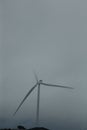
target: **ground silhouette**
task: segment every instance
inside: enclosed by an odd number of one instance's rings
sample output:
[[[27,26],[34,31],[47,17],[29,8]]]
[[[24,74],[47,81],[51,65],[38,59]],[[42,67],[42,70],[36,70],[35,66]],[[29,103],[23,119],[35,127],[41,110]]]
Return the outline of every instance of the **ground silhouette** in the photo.
[[[25,130],[26,128],[23,126],[20,125],[16,127],[21,130]]]
[[[36,127],[28,129],[29,130],[49,130],[49,129],[42,127]]]
[[[15,129],[8,128],[4,128],[0,129],[1,130],[49,130],[49,129],[42,127],[35,127],[28,129],[23,126],[19,126],[21,125],[17,126],[17,128]]]
[[[5,128],[1,129],[0,130],[49,130],[49,129],[42,127],[33,127],[35,128],[25,129],[16,128],[18,129]]]

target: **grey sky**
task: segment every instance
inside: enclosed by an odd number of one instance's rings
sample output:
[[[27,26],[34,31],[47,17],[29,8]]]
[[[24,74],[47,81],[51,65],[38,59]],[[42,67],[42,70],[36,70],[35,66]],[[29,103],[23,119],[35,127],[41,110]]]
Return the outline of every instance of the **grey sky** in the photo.
[[[40,119],[41,123],[53,129],[58,130],[58,128],[62,130],[66,128],[70,130],[71,129],[87,128],[86,122],[87,120],[87,101],[86,103],[87,81],[87,46],[86,42],[87,24],[87,2],[79,0],[1,0],[0,3],[0,73],[1,71],[0,80],[0,117],[1,127],[9,125],[14,126],[19,122],[27,126],[34,126],[36,107],[36,88],[31,95],[25,102],[15,117],[13,119],[12,115],[21,101],[25,95],[29,90],[35,83],[35,79],[33,74],[33,70],[35,70],[39,78],[48,83],[52,83],[64,85],[71,86],[75,88],[73,91],[65,89],[58,88],[42,87],[41,90]]]

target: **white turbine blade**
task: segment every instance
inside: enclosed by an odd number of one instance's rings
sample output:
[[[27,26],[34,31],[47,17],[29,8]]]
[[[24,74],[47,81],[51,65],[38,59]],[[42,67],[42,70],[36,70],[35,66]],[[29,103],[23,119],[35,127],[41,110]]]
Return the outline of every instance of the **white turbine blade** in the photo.
[[[38,82],[38,78],[36,72],[34,70],[34,75],[37,82]]]
[[[18,107],[13,115],[14,116],[17,112],[21,106],[27,98],[35,88],[37,85],[37,83],[35,86],[31,88],[22,101]]]
[[[58,85],[50,84],[44,83],[40,83],[43,85],[53,87],[58,87],[65,88],[72,89],[74,88],[66,86]]]

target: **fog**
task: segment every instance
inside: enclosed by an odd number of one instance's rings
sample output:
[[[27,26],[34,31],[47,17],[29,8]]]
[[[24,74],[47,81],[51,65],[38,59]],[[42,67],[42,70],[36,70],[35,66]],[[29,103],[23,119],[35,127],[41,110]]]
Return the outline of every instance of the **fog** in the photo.
[[[86,91],[87,93],[87,43],[86,45],[87,40],[86,36],[87,30],[87,2],[79,0],[0,0],[0,127],[15,127],[19,124],[23,125],[26,127],[35,127],[36,110],[37,92],[37,88],[34,90],[24,103],[20,109],[13,118],[13,114],[20,103],[28,91],[35,85],[36,81],[34,75],[34,70],[37,74],[38,78],[43,80],[44,82],[48,83],[65,85],[66,86],[70,86],[74,88],[73,90],[58,88],[47,87],[41,86],[40,105],[40,125],[47,127],[53,130],[66,130],[64,129],[71,130],[87,129],[87,122],[87,101],[86,103],[87,96]]]

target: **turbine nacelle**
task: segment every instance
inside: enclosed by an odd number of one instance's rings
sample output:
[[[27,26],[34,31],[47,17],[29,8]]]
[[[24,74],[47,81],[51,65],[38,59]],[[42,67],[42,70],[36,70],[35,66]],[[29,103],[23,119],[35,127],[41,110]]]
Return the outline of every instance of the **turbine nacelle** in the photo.
[[[40,85],[43,81],[44,80],[39,80],[39,83]]]

